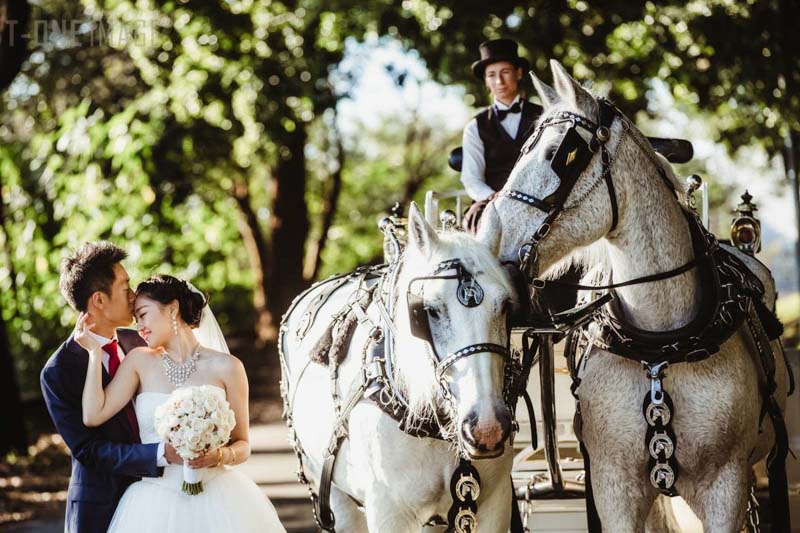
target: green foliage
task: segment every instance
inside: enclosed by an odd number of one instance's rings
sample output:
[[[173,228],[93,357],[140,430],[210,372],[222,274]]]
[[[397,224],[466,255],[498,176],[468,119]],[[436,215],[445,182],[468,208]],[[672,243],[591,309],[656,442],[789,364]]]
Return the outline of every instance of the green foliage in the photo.
[[[800,129],[798,34],[788,28],[794,3],[787,1],[642,2],[569,0],[522,5],[505,0],[479,4],[439,0],[300,1],[43,0],[34,7],[38,41],[21,73],[0,100],[0,219],[0,302],[24,391],[37,391],[36,376],[45,358],[69,332],[74,318],[58,293],[57,272],[62,257],[85,240],[110,238],[132,253],[127,265],[135,282],[158,270],[188,277],[210,295],[225,332],[244,335],[252,333],[259,280],[273,265],[255,266],[252,233],[258,229],[270,254],[271,232],[276,230],[275,170],[292,157],[292,139],[307,138],[304,155],[305,202],[283,207],[286,212],[308,210],[311,241],[320,238],[325,201],[339,169],[343,187],[322,259],[321,276],[382,258],[376,221],[396,201],[421,200],[425,189],[449,190],[457,186],[457,175],[444,167],[446,153],[459,142],[458,135],[419,118],[414,111],[386,118],[380,128],[360,127],[357,138],[341,154],[333,110],[348,94],[359,72],[336,72],[348,41],[389,36],[420,56],[436,81],[468,87],[467,104],[487,102],[485,87],[469,71],[481,40],[503,36],[516,38],[540,75],[553,56],[609,94],[630,116],[645,111],[652,78],[665,79],[681,106],[700,106],[714,114],[710,121],[732,148],[757,139],[775,153],[787,128]],[[724,202],[725,189],[712,190],[714,202]],[[75,32],[62,21],[83,20]],[[406,73],[395,73],[398,85],[406,83]]]
[[[253,326],[251,296],[255,277],[239,231],[241,218],[233,192],[237,182],[249,183],[253,206],[263,223],[270,217],[267,178],[275,161],[284,155],[283,137],[313,122],[317,114],[336,102],[326,82],[330,66],[342,56],[343,40],[366,15],[348,12],[353,5],[329,13],[323,3],[288,4],[240,1],[194,3],[110,0],[84,0],[80,6],[49,1],[36,14],[42,41],[2,101],[0,164],[5,219],[0,260],[3,311],[25,391],[35,391],[38,371],[46,357],[68,333],[74,318],[58,293],[57,273],[61,257],[88,239],[110,239],[131,251],[127,265],[135,281],[159,270],[190,278],[208,294],[228,333],[250,334]],[[74,18],[86,21],[75,34],[68,22]]]

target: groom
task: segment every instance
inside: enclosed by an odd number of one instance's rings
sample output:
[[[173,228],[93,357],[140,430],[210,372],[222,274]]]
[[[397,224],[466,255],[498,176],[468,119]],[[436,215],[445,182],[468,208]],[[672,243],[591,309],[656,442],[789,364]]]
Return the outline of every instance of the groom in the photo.
[[[82,393],[88,365],[88,353],[70,336],[54,353],[43,368],[40,380],[45,402],[56,427],[72,453],[72,471],[67,497],[65,533],[99,533],[107,530],[122,494],[131,483],[142,477],[160,477],[166,464],[182,462],[173,448],[162,444],[141,444],[135,414],[131,404],[98,428],[87,428],[82,421]],[[90,332],[105,347],[103,385],[107,386],[127,352],[145,343],[134,330],[120,329],[131,325],[134,294],[130,287],[128,275],[121,263],[127,256],[125,251],[108,242],[89,242],[63,261],[60,273],[60,289],[73,310],[89,312],[96,325]]]

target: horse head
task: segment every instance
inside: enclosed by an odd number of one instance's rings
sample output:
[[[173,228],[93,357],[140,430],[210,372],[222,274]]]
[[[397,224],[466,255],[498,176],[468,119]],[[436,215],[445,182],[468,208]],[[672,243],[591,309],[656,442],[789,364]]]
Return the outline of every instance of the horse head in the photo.
[[[554,87],[549,86],[532,74],[533,82],[545,108],[535,130],[523,146],[521,155],[500,195],[485,211],[482,226],[489,226],[488,233],[492,234],[503,228],[499,255],[502,260],[517,261],[529,251],[527,245],[534,241],[533,251],[539,271],[543,272],[574,252],[604,238],[611,239],[620,235],[619,229],[626,223],[626,210],[641,184],[635,182],[663,170],[670,181],[676,181],[666,162],[656,155],[640,132],[609,103],[592,95],[568,74],[559,62],[551,60]]]
[[[514,289],[492,250],[464,233],[450,231],[439,236],[413,203],[408,218],[408,241],[397,282],[398,302],[395,320],[397,331],[396,344],[398,379],[408,395],[410,423],[437,418],[443,424],[440,414],[445,413],[447,420],[443,432],[451,436],[460,449],[474,459],[494,457],[502,453],[511,429],[511,412],[504,399],[504,371],[508,356],[507,316],[516,302]]]

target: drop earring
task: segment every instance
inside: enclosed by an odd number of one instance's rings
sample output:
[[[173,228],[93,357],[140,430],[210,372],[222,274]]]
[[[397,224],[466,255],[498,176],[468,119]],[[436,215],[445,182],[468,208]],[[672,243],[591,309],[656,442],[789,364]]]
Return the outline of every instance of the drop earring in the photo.
[[[175,315],[173,315],[172,318],[172,327],[174,335],[177,336],[178,334],[178,329],[177,320]]]

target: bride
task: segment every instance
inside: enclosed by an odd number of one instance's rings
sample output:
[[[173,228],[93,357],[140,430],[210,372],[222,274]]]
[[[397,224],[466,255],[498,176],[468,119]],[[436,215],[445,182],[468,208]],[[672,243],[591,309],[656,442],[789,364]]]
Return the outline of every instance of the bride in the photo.
[[[196,533],[225,531],[248,532],[285,532],[272,505],[252,481],[241,473],[228,467],[246,462],[250,454],[247,376],[242,363],[229,352],[218,326],[202,294],[184,281],[167,275],[156,275],[137,286],[134,314],[139,333],[148,345],[129,352],[105,391],[102,386],[102,346],[88,331],[93,327],[92,319],[83,313],[77,323],[75,338],[91,355],[82,398],[84,423],[90,427],[102,424],[122,409],[133,399],[142,443],[160,442],[154,426],[154,412],[176,388],[200,385],[213,385],[225,394],[235,415],[236,423],[229,444],[188,462],[190,467],[203,469],[203,492],[197,495],[185,495],[181,490],[183,476],[181,465],[168,465],[161,478],[145,478],[131,485],[123,495],[108,531],[114,533]]]

